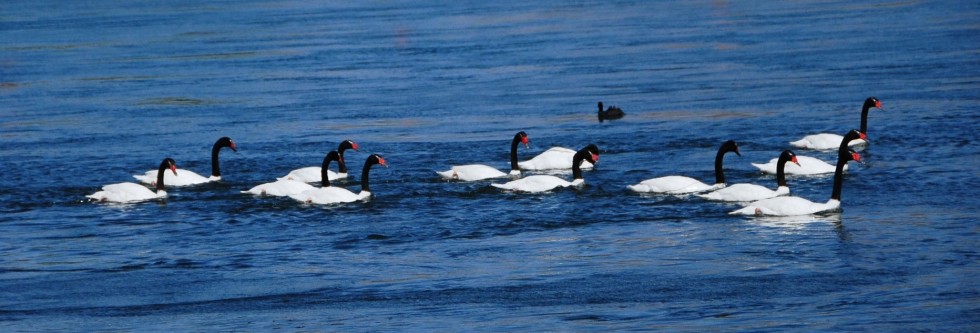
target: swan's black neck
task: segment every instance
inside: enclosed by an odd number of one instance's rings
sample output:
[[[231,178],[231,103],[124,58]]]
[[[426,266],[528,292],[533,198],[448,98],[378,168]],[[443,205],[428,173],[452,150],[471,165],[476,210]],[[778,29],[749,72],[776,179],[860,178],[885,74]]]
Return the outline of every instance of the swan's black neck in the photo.
[[[786,182],[785,175],[785,165],[791,158],[789,154],[781,154],[777,162],[777,174],[776,172],[777,187],[788,186]]]
[[[332,160],[337,159],[335,153],[336,152],[329,152],[324,158],[322,162],[321,169],[321,187],[329,187],[330,185],[328,174],[329,174],[329,165]]]
[[[216,177],[220,177],[221,175],[219,160],[219,153],[222,147],[230,147],[233,151],[237,151],[233,143],[230,138],[226,137],[222,137],[216,141],[212,148],[211,155],[212,172],[212,176]]]
[[[219,151],[223,146],[221,140],[220,140],[214,144],[212,148],[211,154],[212,176],[218,177],[222,176],[221,175],[219,160]]]
[[[339,153],[338,161],[338,165],[339,169],[338,168],[339,173],[343,174],[348,172],[345,161],[344,157],[344,153],[342,149]]]
[[[846,151],[842,151],[839,156],[835,171],[833,189],[831,199],[840,201],[842,189],[843,179],[843,170],[849,159],[844,155],[849,153]]]
[[[345,140],[339,145],[338,150],[339,155],[338,160],[339,173],[343,174],[348,172],[345,161],[344,154],[347,149],[354,149],[354,143],[349,140]]]
[[[511,170],[520,170],[518,166],[518,162],[517,151],[519,143],[522,141],[524,132],[520,132],[515,135],[512,141],[510,149],[510,156]]]
[[[591,154],[586,151],[580,151],[574,155],[573,160],[573,165],[572,169],[573,173],[573,180],[578,179],[584,179],[581,169],[581,165],[585,158],[584,154]]]
[[[370,192],[369,183],[369,172],[372,165],[379,162],[375,159],[370,158],[364,165],[362,170],[361,181],[361,192]]]
[[[170,170],[172,163],[173,159],[167,158],[160,163],[158,170],[156,184],[156,190],[160,191],[165,189],[164,180],[165,172],[169,171],[173,172]]]
[[[870,108],[875,105],[870,103],[865,103],[862,108],[861,117],[860,132],[863,133],[867,134],[868,126],[867,121],[868,123],[868,115]]]

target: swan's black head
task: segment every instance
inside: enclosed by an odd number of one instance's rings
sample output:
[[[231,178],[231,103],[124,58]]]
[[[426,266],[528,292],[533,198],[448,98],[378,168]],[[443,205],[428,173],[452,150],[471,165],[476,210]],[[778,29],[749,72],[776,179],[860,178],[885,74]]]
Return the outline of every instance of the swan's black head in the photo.
[[[342,153],[343,152],[348,149],[352,149],[358,152],[359,148],[358,144],[351,140],[344,140],[344,141],[340,143],[337,150]]]
[[[799,166],[801,166],[799,162],[795,153],[790,150],[784,150],[779,157],[779,161],[791,162]]]
[[[738,156],[742,157],[741,156],[737,143],[733,140],[729,140],[724,143],[723,143],[719,149],[719,152],[723,154],[729,152],[735,152]]]
[[[864,103],[863,108],[866,109],[871,109],[869,108],[875,107],[879,109],[882,109],[882,102],[878,99],[875,97],[868,97]]]
[[[599,148],[594,144],[589,144],[589,145],[580,150],[577,154],[581,154],[584,159],[592,164],[596,164],[599,159],[599,153],[600,155]]]
[[[381,155],[377,154],[372,154],[367,158],[366,165],[372,165],[376,164],[381,165],[386,167],[388,166],[386,161],[385,160]]]
[[[855,129],[853,129],[847,133],[844,137],[843,141],[846,142],[850,142],[850,141],[858,139],[867,140],[867,135]]]
[[[161,163],[160,168],[163,169],[170,169],[174,175],[177,175],[176,169],[177,167],[176,163],[174,159],[168,157],[164,159]]]
[[[598,110],[601,111],[599,112],[604,111],[604,106],[602,102],[600,100],[598,103]]]
[[[844,150],[839,151],[839,159],[846,161],[853,161],[860,162],[861,160],[861,155],[852,149],[848,149]]]
[[[220,148],[221,147],[228,147],[234,151],[235,152],[237,152],[237,147],[232,139],[228,137],[222,137],[216,141],[215,146]]]
[[[523,131],[519,131],[515,136],[515,138],[519,138],[520,142],[524,144],[526,148],[529,148],[529,140],[528,135]]]

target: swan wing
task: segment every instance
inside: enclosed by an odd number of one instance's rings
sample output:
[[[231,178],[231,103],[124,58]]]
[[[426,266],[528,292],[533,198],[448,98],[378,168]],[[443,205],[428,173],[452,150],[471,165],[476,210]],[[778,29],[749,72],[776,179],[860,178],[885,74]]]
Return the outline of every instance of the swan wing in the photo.
[[[162,191],[155,192],[144,186],[139,184],[126,182],[102,186],[102,190],[87,196],[89,198],[101,201],[114,202],[121,202],[119,203],[147,200],[166,196],[166,192]]]
[[[450,170],[440,172],[436,172],[445,179],[456,179],[464,181],[474,181],[492,178],[506,177],[508,174],[502,172],[490,166],[477,164],[471,164],[473,165],[452,166]]]
[[[751,202],[774,197],[781,195],[780,193],[760,185],[750,184],[735,184],[712,192],[696,195],[709,200],[736,202]],[[788,194],[788,188],[784,187],[779,187],[786,189]]]
[[[517,163],[520,169],[529,170],[569,169],[571,169],[574,155],[577,152],[563,147],[553,147],[529,160]],[[594,167],[587,161],[583,161],[581,165],[582,170]]]
[[[547,175],[535,175],[501,184],[490,184],[493,186],[501,189],[526,192],[543,192],[551,190],[557,187],[566,187],[574,184],[558,177]]]
[[[288,196],[292,194],[297,194],[307,190],[315,189],[315,187],[304,182],[293,180],[281,179],[274,182],[261,184],[252,188],[247,191],[243,191],[243,193],[249,193],[257,195]]]
[[[293,199],[301,202],[317,204],[329,204],[353,202],[363,199],[361,195],[352,192],[344,188],[331,186],[329,187],[315,188],[298,193],[289,195]]]
[[[169,171],[164,173],[164,184],[167,186],[175,186],[177,187],[194,185],[211,182],[210,178],[202,176],[192,171],[184,169],[176,169],[177,175],[175,175]],[[133,177],[145,184],[156,185],[158,170],[151,170],[142,175],[134,175]]]
[[[636,192],[647,192],[660,193],[681,194],[707,191],[719,187],[717,186],[709,185],[692,178],[683,176],[666,176],[645,180],[638,184],[628,186],[628,188]]]

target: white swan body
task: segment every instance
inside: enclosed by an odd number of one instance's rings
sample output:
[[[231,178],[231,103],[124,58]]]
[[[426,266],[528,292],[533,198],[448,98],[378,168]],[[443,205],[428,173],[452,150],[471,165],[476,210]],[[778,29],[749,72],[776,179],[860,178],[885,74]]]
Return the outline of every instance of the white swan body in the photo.
[[[840,200],[831,199],[824,203],[815,203],[803,198],[791,196],[782,196],[754,202],[745,207],[729,213],[733,215],[755,215],[784,216],[807,215],[814,214],[836,210],[840,208]]]
[[[798,148],[824,150],[839,148],[844,137],[840,135],[828,133],[823,133],[806,136],[799,140],[790,142],[790,145]],[[861,136],[849,142],[847,146],[853,146],[867,144],[866,135],[868,131],[868,116],[869,110],[874,107],[882,110],[882,102],[875,97],[868,97],[863,104],[861,112],[860,132]]]
[[[825,203],[817,203],[798,197],[787,196],[771,198],[753,202],[743,208],[729,213],[736,215],[757,215],[784,216],[807,215],[830,211],[839,209],[843,182],[843,171],[848,161],[860,161],[862,156],[847,147],[848,141],[856,139],[862,134],[858,131],[853,130],[847,134],[839,145],[838,158],[834,173],[834,182],[830,199]]]
[[[800,165],[788,164],[785,167],[785,174],[806,175],[812,175],[832,173],[835,172],[835,166],[816,158],[806,156],[796,155]],[[765,173],[776,174],[777,164],[778,158],[775,158],[766,163],[750,163],[754,166]],[[847,165],[845,165],[843,170],[847,170]],[[838,145],[841,143],[838,140]]]
[[[322,167],[305,167],[299,169],[293,170],[285,176],[278,178],[280,179],[293,180],[307,183],[316,182],[320,182],[322,179]],[[327,170],[328,178],[330,180],[345,179],[349,175],[346,173],[338,173],[331,170]]]
[[[210,177],[205,177],[191,171],[183,169],[175,169],[176,174],[169,174],[164,171],[164,181],[167,185],[174,186],[187,186],[200,184],[217,181],[221,181],[221,175],[219,159],[219,153],[222,147],[228,147],[237,153],[236,143],[227,137],[222,137],[215,142],[212,148],[211,158],[212,168],[212,173]],[[133,177],[145,184],[156,185],[158,170],[150,170],[141,175],[133,175]]]
[[[277,179],[293,180],[308,183],[322,182],[322,166],[313,166],[292,170],[286,175]],[[339,172],[335,172],[331,170],[325,170],[328,176],[328,180],[346,179],[348,175],[343,153],[348,149],[359,150],[358,144],[351,140],[344,140],[339,145],[337,151],[339,155],[338,162]]]
[[[85,196],[99,201],[108,202],[127,203],[167,197],[167,193],[163,190],[154,191],[142,185],[129,182],[113,184],[103,186],[101,191]]]
[[[523,170],[539,170],[562,169],[572,169],[572,160],[576,152],[570,149],[561,147],[553,147],[529,160],[518,163],[519,168]],[[580,167],[583,169],[593,168],[593,164],[585,160]]]
[[[456,166],[452,166],[450,170],[437,172],[442,178],[450,180],[475,181],[486,179],[504,177],[509,175],[519,177],[521,173],[517,160],[517,149],[519,143],[523,143],[527,149],[529,144],[528,137],[525,132],[521,131],[516,133],[511,143],[510,150],[510,159],[511,169],[509,174],[500,171],[495,168],[485,165],[475,164]]]
[[[558,177],[549,175],[535,175],[512,181],[502,184],[490,184],[499,189],[526,192],[543,192],[552,190],[559,187],[578,186],[584,183],[584,178],[582,174],[581,167],[585,162],[596,163],[599,158],[599,150],[597,146],[593,144],[589,145],[575,153],[573,156],[572,170],[573,174],[572,181],[567,181]]]
[[[776,176],[777,186],[776,190],[772,190],[763,186],[752,184],[735,184],[719,190],[703,194],[696,194],[700,197],[709,200],[724,201],[751,202],[770,198],[789,194],[790,190],[786,182],[785,173],[785,167],[789,161],[799,166],[797,156],[790,150],[784,150],[778,158]]]
[[[183,169],[177,169],[178,174],[176,176],[165,172],[164,177],[165,184],[171,186],[188,186],[211,182],[212,181],[218,181],[222,178],[219,176],[204,177],[191,171]],[[158,172],[157,170],[146,171],[145,175],[133,175],[134,178],[145,184],[155,185]]]
[[[721,201],[750,202],[789,194],[791,190],[786,186],[780,186],[775,190],[770,189],[760,185],[739,183],[741,184],[735,184],[713,192],[702,194],[697,194],[697,196],[710,200]]]
[[[304,182],[286,179],[279,179],[277,181],[258,185],[246,191],[242,191],[242,193],[250,193],[256,195],[287,196],[300,193],[304,191],[315,189],[315,187]]]
[[[154,181],[156,189],[152,190],[140,184],[126,182],[107,185],[103,186],[102,190],[85,197],[104,202],[111,202],[124,203],[148,200],[166,197],[167,193],[164,189],[166,169],[169,169],[173,173],[177,173],[176,162],[170,158],[164,158],[157,171],[157,175]]]
[[[329,180],[322,180],[322,186],[319,188],[313,188],[288,195],[295,200],[306,203],[315,204],[329,204],[346,203],[370,199],[372,195],[369,188],[369,172],[372,165],[379,164],[387,167],[386,161],[380,155],[372,154],[368,158],[364,165],[362,172],[361,185],[361,190],[358,194],[344,188],[330,186]],[[339,155],[336,151],[332,151],[325,158],[323,164],[323,170],[329,166],[329,161],[338,159]]]
[[[442,178],[459,180],[464,181],[476,181],[485,179],[505,177],[509,175],[494,168],[486,165],[474,164],[469,165],[452,166],[450,170],[437,172]],[[520,175],[519,169],[516,173],[517,177]],[[514,175],[513,170],[510,175]]]
[[[843,136],[837,134],[825,133],[810,135],[796,141],[790,142],[791,146],[799,148],[820,150],[837,149],[843,139]],[[849,142],[848,146],[854,146],[868,143],[864,140],[860,139],[856,139]]]
[[[634,185],[627,185],[628,188],[636,192],[649,192],[671,194],[685,194],[709,191],[720,189],[725,187],[724,183],[719,184],[709,185],[692,178],[684,176],[666,176],[646,180]]]
[[[576,179],[571,182],[565,180],[551,175],[535,175],[501,184],[490,184],[493,186],[500,189],[524,192],[542,192],[549,191],[558,187],[578,186],[585,183],[583,179]]]
[[[689,177],[683,176],[667,176],[649,179],[643,181],[637,184],[626,186],[631,190],[635,192],[645,193],[682,194],[687,194],[718,190],[726,186],[723,167],[723,157],[728,152],[734,152],[739,156],[741,156],[736,143],[732,140],[728,140],[721,145],[717,151],[714,163],[716,180],[714,185],[710,185]]]

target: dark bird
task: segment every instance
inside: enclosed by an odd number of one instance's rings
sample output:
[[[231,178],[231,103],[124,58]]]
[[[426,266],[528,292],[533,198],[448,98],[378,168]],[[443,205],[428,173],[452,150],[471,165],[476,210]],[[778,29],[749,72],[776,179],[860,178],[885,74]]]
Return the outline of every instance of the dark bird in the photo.
[[[613,120],[622,118],[626,114],[620,108],[615,106],[611,106],[607,109],[603,110],[603,104],[600,100],[598,103],[598,119],[600,123],[606,120]]]

